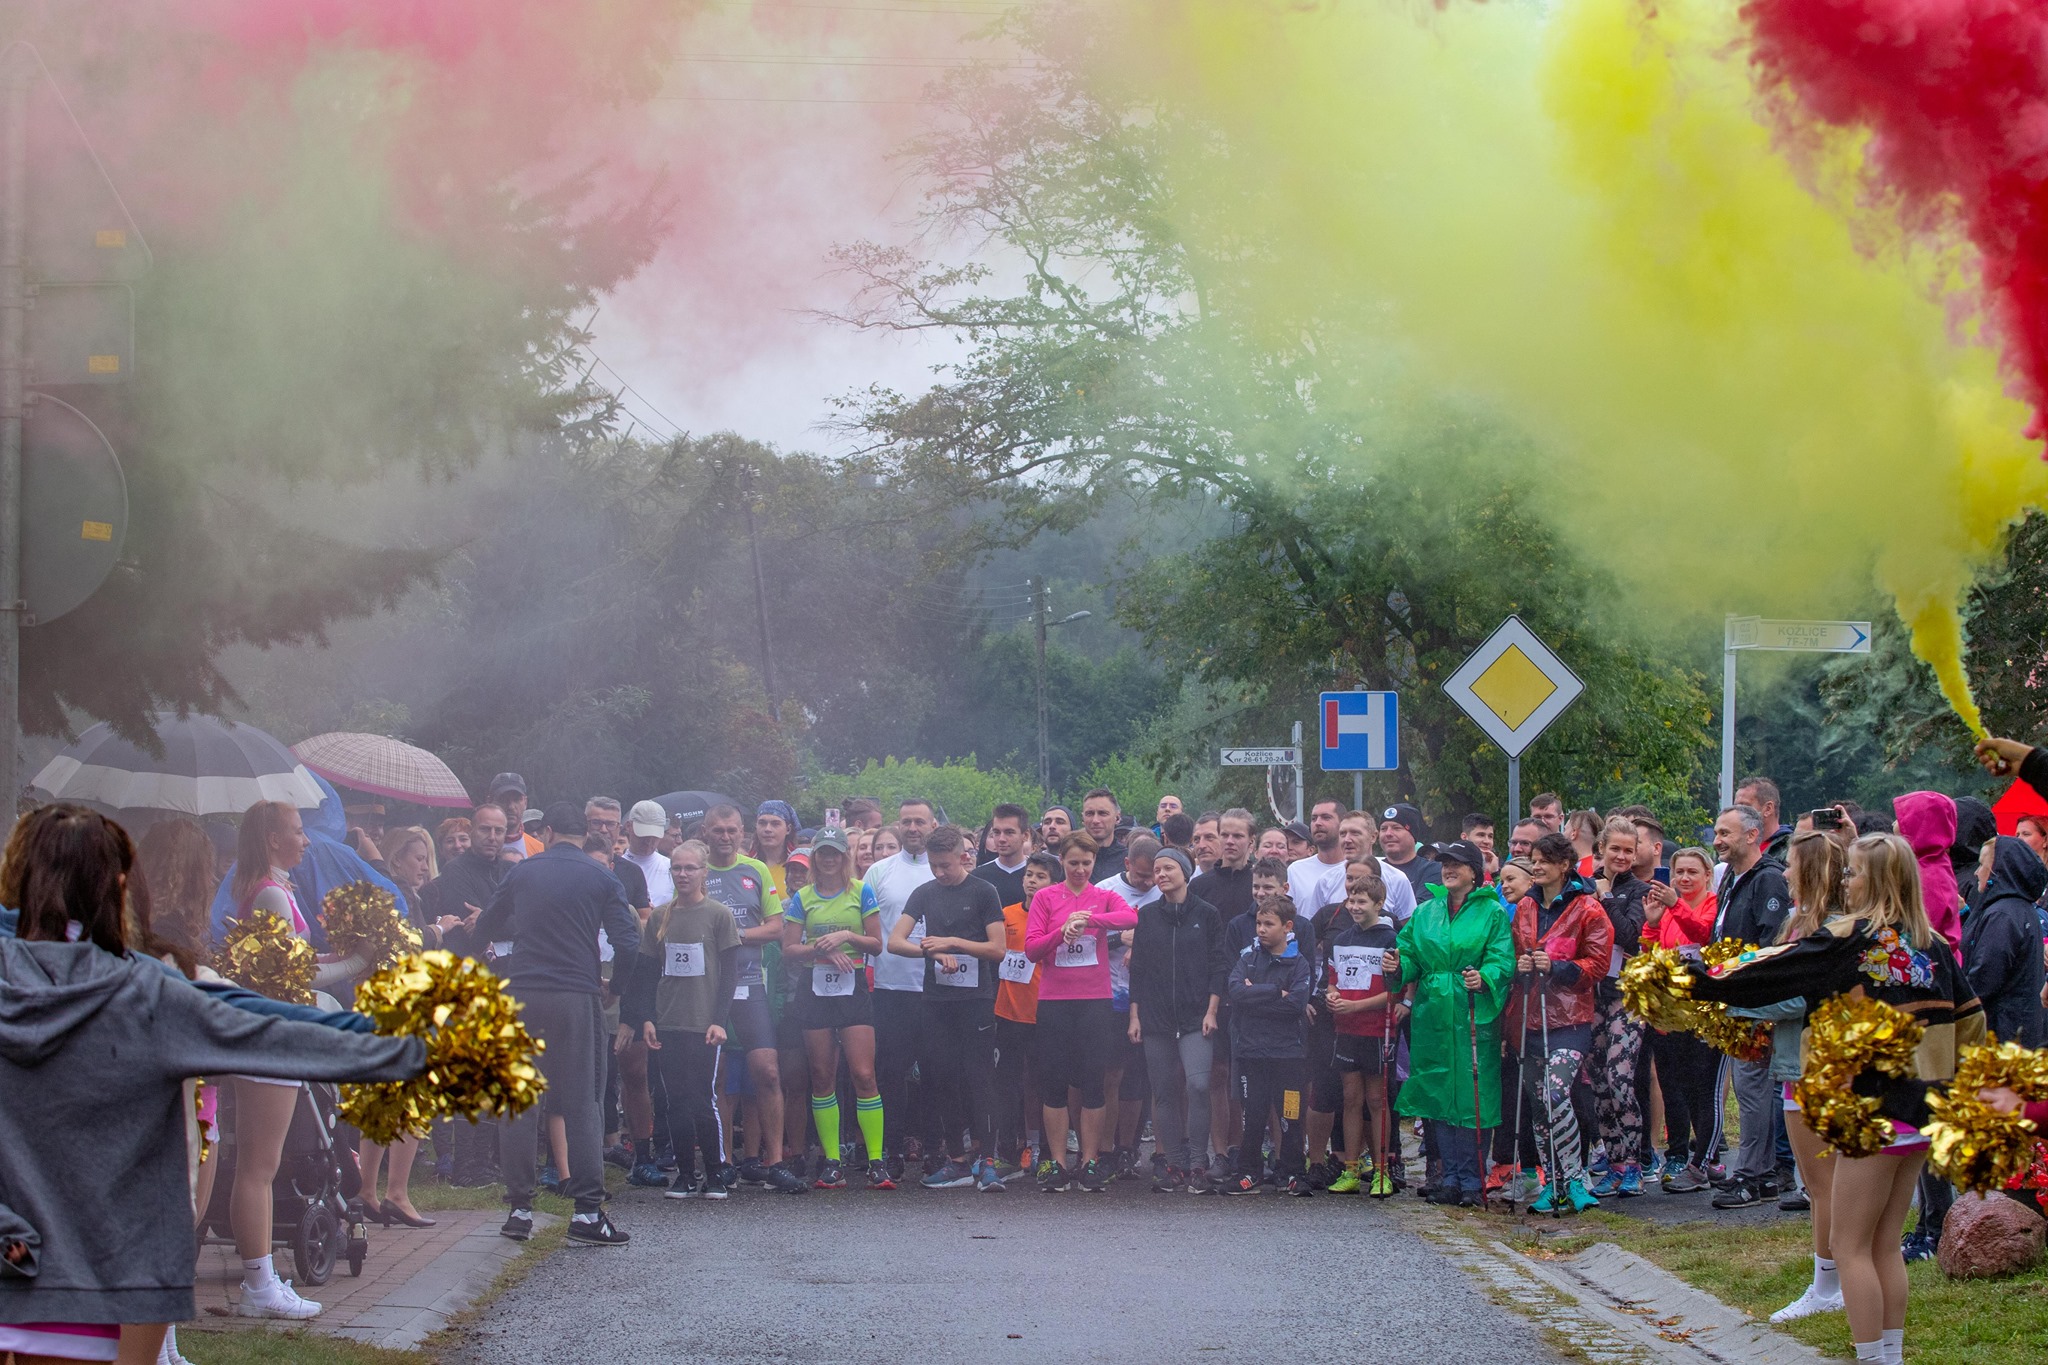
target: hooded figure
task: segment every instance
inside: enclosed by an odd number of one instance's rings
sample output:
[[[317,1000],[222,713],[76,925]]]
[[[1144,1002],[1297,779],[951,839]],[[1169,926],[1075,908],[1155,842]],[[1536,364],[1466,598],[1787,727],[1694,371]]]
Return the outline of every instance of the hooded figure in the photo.
[[[2044,972],[2035,902],[2048,887],[2048,867],[2024,840],[2009,836],[1997,838],[1990,876],[1964,925],[1965,968],[1983,1005],[1989,1030],[2000,1040],[2039,1048],[2048,1037],[2040,1001]]]
[[[1899,834],[1907,840],[1916,856],[1922,879],[1923,901],[1929,923],[1960,955],[1962,936],[1960,917],[1961,897],[1949,855],[1956,842],[1958,819],[1956,803],[1946,795],[1928,790],[1903,794],[1893,799]]]
[[[1957,832],[1948,857],[1964,905],[1975,904],[1980,888],[1978,881],[1978,861],[1983,845],[1998,837],[1997,820],[1989,806],[1975,797],[1964,796],[1954,798],[1957,814]]]

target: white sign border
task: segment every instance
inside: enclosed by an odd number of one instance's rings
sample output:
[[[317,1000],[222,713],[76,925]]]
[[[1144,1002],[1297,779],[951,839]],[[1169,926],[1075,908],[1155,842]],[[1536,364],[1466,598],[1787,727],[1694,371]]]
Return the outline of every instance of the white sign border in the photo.
[[[1585,691],[1585,683],[1516,615],[1510,615],[1443,685],[1444,690],[1508,757],[1518,758],[1549,725]],[[1558,688],[1517,727],[1510,728],[1471,691],[1474,684],[1509,648],[1518,646]]]

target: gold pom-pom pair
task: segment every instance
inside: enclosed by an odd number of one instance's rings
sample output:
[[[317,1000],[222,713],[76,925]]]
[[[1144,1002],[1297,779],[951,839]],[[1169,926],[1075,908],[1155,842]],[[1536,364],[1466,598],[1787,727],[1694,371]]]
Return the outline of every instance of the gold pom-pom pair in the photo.
[[[331,950],[343,956],[360,956],[372,971],[382,968],[403,955],[420,952],[423,944],[418,933],[406,922],[392,893],[364,879],[334,888],[324,897],[322,921]]]
[[[1966,1047],[1946,1093],[1932,1093],[1927,1101],[1934,1118],[1923,1130],[1931,1140],[1930,1164],[1957,1187],[1982,1193],[2005,1188],[2032,1165],[2041,1133],[2019,1113],[2001,1113],[1979,1099],[1980,1090],[2004,1087],[2015,1091],[2024,1103],[2048,1100],[2048,1051],[2029,1049],[2013,1043]]]
[[[1877,1098],[1855,1094],[1851,1087],[1858,1074],[1871,1068],[1898,1078],[1911,1074],[1914,1054],[1925,1030],[1922,1022],[1871,997],[1844,994],[1825,1001],[1808,1019],[1805,1066],[1794,1093],[1807,1124],[1831,1149],[1849,1158],[1874,1156],[1893,1140],[1893,1126],[1881,1115]]]
[[[1723,1003],[1692,999],[1693,971],[1675,950],[1659,946],[1640,951],[1623,966],[1618,984],[1627,1011],[1649,1025],[1667,1032],[1692,1032],[1717,1049],[1744,1060],[1759,1060],[1769,1049],[1770,1025],[1729,1016]],[[1742,954],[1755,952],[1753,945],[1725,943],[1710,946],[1707,956],[1711,966],[1737,960]]]
[[[427,1044],[427,1065],[419,1075],[408,1081],[344,1087],[338,1113],[373,1143],[388,1144],[403,1136],[424,1134],[435,1119],[515,1115],[536,1103],[546,1084],[533,1062],[545,1046],[519,1021],[520,1004],[505,993],[503,980],[475,961],[440,950],[406,955],[363,981],[356,992],[356,1009],[372,1018],[380,1035],[418,1037]]]
[[[248,989],[281,1002],[304,1005],[314,1004],[312,988],[317,963],[312,945],[294,933],[288,922],[267,911],[252,908],[229,927],[218,959],[222,974]]]

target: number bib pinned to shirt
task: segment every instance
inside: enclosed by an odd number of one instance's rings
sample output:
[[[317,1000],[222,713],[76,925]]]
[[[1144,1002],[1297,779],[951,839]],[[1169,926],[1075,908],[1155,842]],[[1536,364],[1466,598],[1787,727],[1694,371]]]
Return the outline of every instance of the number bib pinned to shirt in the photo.
[[[1054,955],[1056,964],[1063,967],[1094,967],[1099,962],[1097,937],[1092,933],[1085,933],[1074,942],[1061,942]]]
[[[669,977],[701,977],[705,975],[704,945],[700,942],[666,944],[666,958],[664,964],[663,975]]]
[[[1032,979],[1035,968],[1027,954],[1021,950],[1012,950],[1006,952],[999,965],[998,972],[1001,981],[1017,984],[1029,984]]]
[[[1383,974],[1385,950],[1380,948],[1352,946],[1340,946],[1333,949],[1332,960],[1339,991],[1365,991],[1370,989],[1374,981]]]
[[[822,964],[813,966],[812,979],[812,991],[815,996],[827,998],[851,996],[854,991],[854,973],[859,967],[845,970]]]
[[[956,965],[950,972],[934,961],[934,983],[939,986],[959,988],[973,988],[979,985],[979,959],[963,954],[954,954]]]

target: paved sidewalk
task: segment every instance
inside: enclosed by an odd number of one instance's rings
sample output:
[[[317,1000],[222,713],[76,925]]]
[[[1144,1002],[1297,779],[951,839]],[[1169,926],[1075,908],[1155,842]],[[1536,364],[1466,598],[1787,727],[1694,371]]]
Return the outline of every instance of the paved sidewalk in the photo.
[[[232,1301],[240,1297],[241,1263],[230,1246],[205,1246],[201,1251],[196,1286],[199,1317],[182,1331],[262,1329],[273,1326],[296,1327],[392,1349],[411,1349],[479,1299],[506,1265],[520,1256],[523,1246],[498,1235],[503,1210],[459,1210],[431,1212],[438,1225],[427,1229],[369,1227],[370,1246],[361,1277],[350,1276],[344,1260],[326,1285],[315,1288],[295,1284],[300,1293],[325,1305],[322,1315],[305,1323],[276,1323],[232,1317]],[[279,1274],[292,1276],[291,1254],[278,1252]],[[537,1228],[555,1221],[550,1215],[536,1213]]]

